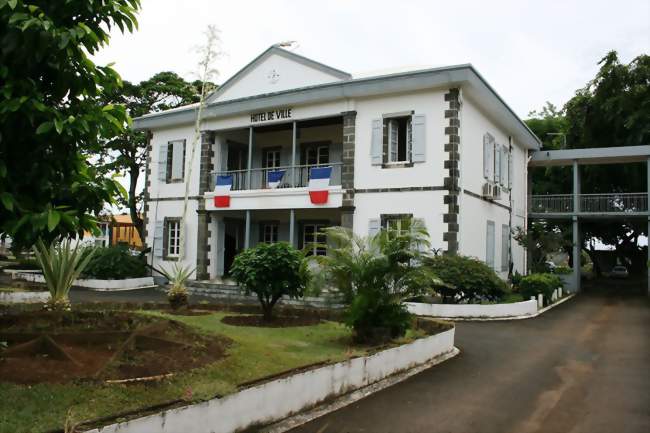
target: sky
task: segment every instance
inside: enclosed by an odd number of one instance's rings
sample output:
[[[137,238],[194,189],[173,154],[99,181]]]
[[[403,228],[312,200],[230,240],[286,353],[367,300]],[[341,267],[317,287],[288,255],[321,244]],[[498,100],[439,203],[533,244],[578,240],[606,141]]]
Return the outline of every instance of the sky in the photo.
[[[610,50],[617,50],[622,60],[628,62],[638,55],[650,52],[650,0],[526,1],[450,1],[321,0],[225,1],[203,0],[143,0],[139,19],[139,30],[132,34],[112,33],[110,44],[93,58],[99,64],[112,63],[125,80],[136,82],[149,78],[157,72],[171,70],[188,79],[198,78],[198,56],[194,48],[205,41],[203,33],[208,25],[215,25],[221,33],[223,55],[215,65],[220,73],[217,83],[223,82],[272,44],[289,40],[297,41],[295,52],[353,74],[407,67],[416,68],[472,63],[521,118],[525,118],[531,110],[539,109],[548,101],[561,106],[598,71],[597,62]]]

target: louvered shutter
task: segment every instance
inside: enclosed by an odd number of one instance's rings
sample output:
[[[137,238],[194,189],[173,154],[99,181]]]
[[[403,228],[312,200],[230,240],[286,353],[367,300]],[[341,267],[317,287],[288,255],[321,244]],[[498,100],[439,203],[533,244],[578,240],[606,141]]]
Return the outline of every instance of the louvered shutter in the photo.
[[[495,225],[494,221],[487,221],[486,238],[486,265],[492,269],[494,269],[495,265]]]
[[[492,175],[492,167],[491,163],[492,157],[491,158],[492,150],[492,146],[491,139],[490,135],[486,133],[483,137],[483,158],[484,178],[491,181]]]
[[[508,225],[504,224],[502,227],[501,252],[501,271],[508,271],[509,267],[509,250],[510,234],[510,230]]]
[[[184,148],[184,141],[174,141],[172,144],[172,160],[171,175],[171,179],[177,180],[183,178],[183,170]]]
[[[371,237],[375,236],[380,230],[381,228],[381,220],[379,219],[370,219],[369,222],[368,231],[368,235]]]
[[[513,165],[512,156],[509,152],[508,155],[508,181],[507,186],[508,188],[512,188],[513,176]]]
[[[505,145],[501,147],[501,185],[506,189],[509,185],[509,156],[508,149]]]
[[[163,240],[164,232],[164,221],[156,221],[154,230],[153,247],[153,252],[155,257],[163,257],[163,250],[164,238]]]
[[[382,155],[383,147],[383,119],[373,119],[372,122],[371,152],[371,165],[382,165],[383,161]]]
[[[494,148],[494,156],[495,160],[494,167],[495,171],[494,180],[496,184],[501,184],[501,170],[502,168],[501,163],[502,157],[501,148],[502,147],[495,143]]]
[[[166,181],[167,156],[168,149],[168,145],[165,143],[161,143],[159,150],[158,161],[158,176],[159,182],[165,183]]]
[[[411,142],[412,162],[425,162],[426,146],[426,120],[424,114],[417,114],[412,116],[411,121]]]

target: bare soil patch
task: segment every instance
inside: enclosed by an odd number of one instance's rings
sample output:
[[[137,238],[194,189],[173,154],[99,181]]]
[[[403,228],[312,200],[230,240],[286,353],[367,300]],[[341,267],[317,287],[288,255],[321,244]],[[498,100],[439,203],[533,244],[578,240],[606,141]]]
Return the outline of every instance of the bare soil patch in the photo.
[[[310,326],[319,324],[322,321],[317,317],[303,315],[299,316],[275,316],[269,321],[264,320],[263,315],[240,315],[236,316],[225,316],[222,320],[222,322],[229,325],[238,326],[268,327],[271,328],[295,327],[302,326]]]
[[[203,366],[223,358],[231,340],[225,337],[200,335],[187,326],[177,322],[125,312],[79,312],[75,311],[62,313],[42,312],[28,312],[16,315],[0,317],[0,341],[4,341],[7,347],[0,351],[0,381],[27,384],[46,382],[53,383],[63,383],[73,380],[120,380],[156,376],[179,372]]]

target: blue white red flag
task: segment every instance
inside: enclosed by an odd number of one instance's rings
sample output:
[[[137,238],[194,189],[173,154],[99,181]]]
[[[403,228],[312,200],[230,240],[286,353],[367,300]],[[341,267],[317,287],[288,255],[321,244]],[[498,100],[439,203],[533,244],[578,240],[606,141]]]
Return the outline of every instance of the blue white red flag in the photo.
[[[269,171],[267,175],[267,182],[269,187],[274,189],[278,187],[280,184],[284,175],[286,170],[276,170],[272,171]]]
[[[331,176],[332,166],[326,167],[312,167],[310,170],[310,176],[308,189],[311,201],[314,204],[323,204],[327,203],[328,199],[329,185]]]
[[[214,202],[215,207],[230,207],[230,192],[232,187],[233,179],[233,175],[219,175],[216,179]]]

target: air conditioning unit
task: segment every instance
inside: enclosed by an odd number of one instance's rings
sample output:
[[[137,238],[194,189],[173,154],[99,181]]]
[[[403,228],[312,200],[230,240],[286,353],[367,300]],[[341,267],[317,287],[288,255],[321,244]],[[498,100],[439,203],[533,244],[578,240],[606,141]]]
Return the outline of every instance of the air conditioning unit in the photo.
[[[496,184],[491,186],[493,187],[492,195],[492,198],[495,200],[500,200],[501,198],[501,189],[500,185]]]
[[[493,190],[492,185],[488,182],[489,183],[485,183],[482,188],[482,196],[485,198],[492,198]]]

